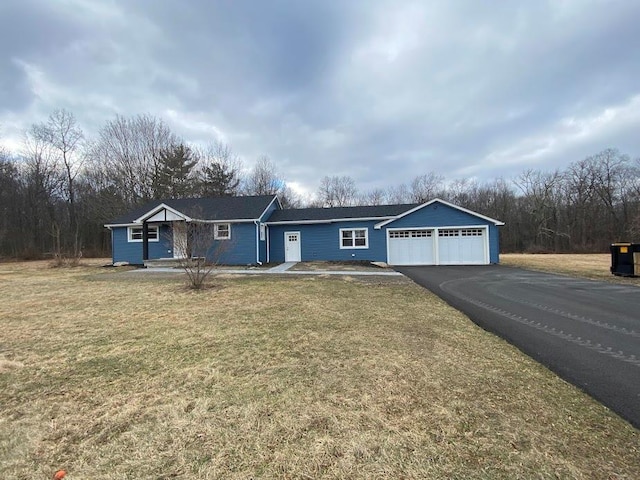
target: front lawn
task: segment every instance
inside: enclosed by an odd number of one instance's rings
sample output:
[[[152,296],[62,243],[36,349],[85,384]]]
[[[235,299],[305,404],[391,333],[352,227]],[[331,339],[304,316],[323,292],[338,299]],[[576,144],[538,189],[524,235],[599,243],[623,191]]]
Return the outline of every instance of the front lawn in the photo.
[[[51,269],[40,263],[0,264],[0,473],[11,479],[50,478],[59,467],[69,472],[66,479],[271,478],[479,478],[640,478],[640,433],[607,409],[499,339],[479,329],[465,317],[420,287],[394,278],[338,278],[258,276],[211,278],[217,287],[201,292],[186,291],[180,275],[128,273],[88,266],[71,269]]]

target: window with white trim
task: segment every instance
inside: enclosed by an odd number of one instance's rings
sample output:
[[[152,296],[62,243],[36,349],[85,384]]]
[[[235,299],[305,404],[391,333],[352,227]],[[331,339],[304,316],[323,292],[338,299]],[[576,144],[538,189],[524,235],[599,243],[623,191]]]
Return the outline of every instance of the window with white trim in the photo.
[[[360,228],[358,229],[340,229],[340,249],[349,249],[368,248],[368,228]]]
[[[214,229],[214,239],[219,240],[225,240],[230,239],[231,235],[230,234],[230,223],[223,223],[221,224],[215,224]]]
[[[143,227],[131,226],[128,229],[128,242],[143,242]],[[148,242],[159,242],[159,227],[148,225]]]

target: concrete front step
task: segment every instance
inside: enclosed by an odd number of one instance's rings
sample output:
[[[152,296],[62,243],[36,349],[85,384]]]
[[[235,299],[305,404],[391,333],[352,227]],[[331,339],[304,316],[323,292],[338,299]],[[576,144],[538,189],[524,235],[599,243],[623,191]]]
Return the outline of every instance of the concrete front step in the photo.
[[[161,258],[159,259],[153,259],[144,261],[144,266],[147,268],[179,268],[180,266],[181,259],[167,258]]]

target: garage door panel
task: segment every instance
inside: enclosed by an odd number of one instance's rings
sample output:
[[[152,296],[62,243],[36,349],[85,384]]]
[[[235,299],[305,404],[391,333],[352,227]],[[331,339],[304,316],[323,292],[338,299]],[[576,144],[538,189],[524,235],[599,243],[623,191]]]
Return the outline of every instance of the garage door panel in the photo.
[[[457,265],[486,264],[485,252],[486,236],[486,229],[478,228],[465,228],[463,229],[443,229],[439,231],[438,240],[439,260],[439,264],[444,265]]]
[[[392,265],[427,265],[434,264],[433,232],[422,230],[401,230],[399,231],[389,231],[387,240],[389,253],[388,256],[388,263]]]

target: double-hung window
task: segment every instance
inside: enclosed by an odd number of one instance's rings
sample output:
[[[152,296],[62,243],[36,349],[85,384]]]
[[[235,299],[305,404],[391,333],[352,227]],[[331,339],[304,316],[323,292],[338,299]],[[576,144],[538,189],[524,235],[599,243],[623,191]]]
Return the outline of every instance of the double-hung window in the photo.
[[[340,249],[349,249],[368,248],[368,228],[357,228],[355,229],[340,229]]]
[[[214,229],[214,239],[219,240],[227,240],[231,238],[230,225],[229,223],[222,223],[220,224],[215,224]]]
[[[143,242],[143,227],[132,226],[128,228],[128,242]],[[148,242],[155,242],[159,241],[159,228],[156,224],[156,226],[148,226]]]

